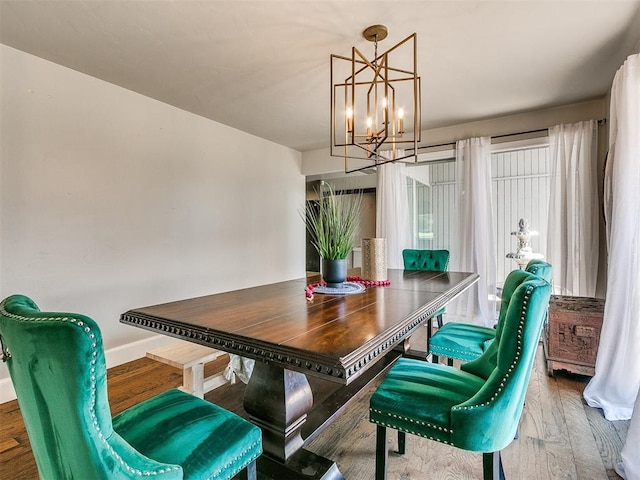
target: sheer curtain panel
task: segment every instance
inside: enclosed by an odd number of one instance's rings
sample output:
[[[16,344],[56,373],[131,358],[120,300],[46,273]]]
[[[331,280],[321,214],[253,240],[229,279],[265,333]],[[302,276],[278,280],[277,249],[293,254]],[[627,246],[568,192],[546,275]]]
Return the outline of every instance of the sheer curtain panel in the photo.
[[[621,452],[621,457],[622,461],[616,467],[616,471],[622,470],[625,480],[640,480],[640,456],[638,456],[638,447],[640,444],[640,391],[639,389],[636,399],[631,420],[628,431],[626,441]]]
[[[493,227],[491,169],[491,143],[489,137],[461,140],[456,143],[456,190],[455,223],[451,252],[451,270],[474,272],[479,274],[479,281],[472,289],[468,290],[469,294],[460,298],[453,309],[456,315],[469,322],[492,327],[496,322],[495,306],[496,284],[496,245]]]
[[[407,185],[405,169],[406,165],[402,163],[387,163],[377,167],[376,221],[376,237],[386,238],[387,266],[392,269],[403,269],[402,249],[411,248],[410,221]]]
[[[602,408],[608,420],[630,419],[640,384],[640,356],[638,350],[640,343],[640,99],[640,53],[629,57],[615,75],[612,87],[609,126],[609,149],[605,171],[604,198],[608,253],[607,290],[602,329],[594,376],[585,389],[584,397],[590,406]],[[626,438],[628,444],[631,440],[637,455],[640,438]],[[636,471],[633,478],[640,479],[640,471]],[[636,437],[640,432],[636,429]]]
[[[547,241],[547,260],[553,265],[554,275],[553,283],[555,293],[566,295],[591,297],[595,295],[598,267],[599,240],[598,227],[600,211],[597,189],[597,122],[592,120],[569,125],[559,125],[549,129],[551,175],[550,180],[550,194],[548,210]]]

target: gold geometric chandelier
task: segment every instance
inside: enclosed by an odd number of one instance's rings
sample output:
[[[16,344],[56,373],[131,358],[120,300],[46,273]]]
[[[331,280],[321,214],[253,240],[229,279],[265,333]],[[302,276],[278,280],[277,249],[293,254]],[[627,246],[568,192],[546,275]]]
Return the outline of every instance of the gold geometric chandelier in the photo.
[[[384,25],[374,25],[364,30],[363,35],[365,39],[374,43],[374,55],[372,61],[356,48],[352,46],[352,58],[331,54],[331,155],[345,158],[345,172],[354,172],[389,162],[412,159],[417,162],[417,148],[421,132],[421,99],[420,78],[417,73],[416,33],[411,35],[383,53],[378,54],[378,42],[387,37],[388,31]]]

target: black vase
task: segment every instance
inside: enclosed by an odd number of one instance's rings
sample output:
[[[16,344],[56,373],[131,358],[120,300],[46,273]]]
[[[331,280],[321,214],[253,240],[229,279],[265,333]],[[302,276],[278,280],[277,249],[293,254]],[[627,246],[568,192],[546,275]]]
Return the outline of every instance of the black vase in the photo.
[[[322,258],[322,276],[328,288],[340,288],[346,279],[347,275],[347,259],[334,260],[326,259]]]

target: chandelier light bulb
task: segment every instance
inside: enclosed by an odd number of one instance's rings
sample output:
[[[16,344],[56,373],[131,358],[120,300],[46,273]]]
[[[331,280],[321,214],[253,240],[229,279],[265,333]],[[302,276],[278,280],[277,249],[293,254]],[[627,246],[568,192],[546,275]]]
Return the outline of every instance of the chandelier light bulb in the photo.
[[[349,108],[346,109],[347,129],[348,132],[351,133],[353,132],[353,109],[349,107]]]
[[[386,97],[383,97],[382,101],[383,119],[383,123],[386,124],[388,120],[388,102]]]

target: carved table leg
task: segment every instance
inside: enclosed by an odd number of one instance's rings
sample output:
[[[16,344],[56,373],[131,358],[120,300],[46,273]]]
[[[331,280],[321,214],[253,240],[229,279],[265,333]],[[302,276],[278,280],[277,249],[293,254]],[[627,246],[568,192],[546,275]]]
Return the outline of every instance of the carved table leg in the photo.
[[[288,460],[290,456],[302,447],[303,441],[300,430],[306,419],[307,414],[313,406],[313,398],[311,389],[305,375],[301,373],[288,370],[268,363],[256,362],[250,381],[247,386],[244,397],[244,408],[250,415],[251,421],[262,428],[263,434],[263,447],[265,452],[279,460],[284,461]]]
[[[304,441],[301,435],[301,429],[307,418],[307,413],[313,408],[313,395],[305,374],[284,369],[275,365],[257,361],[244,395],[244,409],[250,416],[250,420],[262,429],[264,455],[258,459],[258,468],[259,478],[288,479],[301,478],[310,479],[341,479],[342,477],[334,462],[302,449]]]

